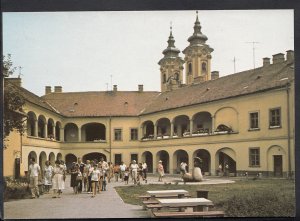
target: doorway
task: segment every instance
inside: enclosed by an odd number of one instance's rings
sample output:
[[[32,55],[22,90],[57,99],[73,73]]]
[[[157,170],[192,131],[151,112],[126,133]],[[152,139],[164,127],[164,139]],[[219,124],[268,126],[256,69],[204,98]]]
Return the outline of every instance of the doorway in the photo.
[[[282,155],[275,155],[273,156],[274,158],[274,176],[277,177],[282,177],[282,170],[283,172],[282,165]]]

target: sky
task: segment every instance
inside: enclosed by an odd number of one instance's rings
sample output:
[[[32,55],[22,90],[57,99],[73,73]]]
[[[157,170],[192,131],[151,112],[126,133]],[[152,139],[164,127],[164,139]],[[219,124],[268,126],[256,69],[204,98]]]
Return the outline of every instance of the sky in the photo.
[[[138,91],[138,84],[143,84],[146,91],[160,91],[160,72],[158,62],[163,56],[162,52],[167,46],[171,23],[176,46],[181,52],[189,45],[188,39],[193,33],[193,28],[196,17],[196,10],[191,11],[114,11],[84,12],[33,12],[3,13],[3,55],[11,54],[14,66],[21,67],[22,86],[28,90],[40,96],[44,95],[46,86],[62,86],[64,92],[87,91],[104,91],[112,89],[112,85],[118,85],[118,91]],[[212,71],[218,71],[223,76],[234,73],[234,57],[236,72],[252,69],[255,61],[255,67],[262,66],[262,57],[272,57],[273,54],[282,53],[286,54],[286,50],[294,50],[294,10],[217,10],[205,11],[199,10],[198,14],[203,33],[208,37],[207,44],[214,49],[212,53]],[[255,59],[253,59],[253,44],[248,42],[255,42]],[[18,69],[12,77],[17,77],[19,73]],[[179,55],[184,58],[183,52]]]

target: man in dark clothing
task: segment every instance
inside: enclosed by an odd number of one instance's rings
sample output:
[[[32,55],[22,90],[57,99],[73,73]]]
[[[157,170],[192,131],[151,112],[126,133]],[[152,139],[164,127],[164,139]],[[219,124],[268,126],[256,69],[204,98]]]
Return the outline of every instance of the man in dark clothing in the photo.
[[[79,169],[82,175],[84,173],[84,169],[85,165],[82,161],[82,160],[79,156],[78,161]],[[79,182],[78,189],[78,193],[81,193],[83,188],[83,181],[81,180],[77,181]]]

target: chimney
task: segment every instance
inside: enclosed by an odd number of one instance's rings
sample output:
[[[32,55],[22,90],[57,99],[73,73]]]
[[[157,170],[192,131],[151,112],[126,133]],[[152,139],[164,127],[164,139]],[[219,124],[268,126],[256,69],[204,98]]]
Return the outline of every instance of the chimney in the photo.
[[[284,54],[283,53],[280,53],[273,55],[273,64],[275,64],[279,63],[284,62]]]
[[[138,85],[138,90],[139,92],[143,92],[143,85]]]
[[[294,51],[292,50],[287,50],[289,51],[285,51],[287,52],[286,57],[287,61],[292,62],[290,61],[294,61]]]
[[[219,78],[219,71],[212,71],[211,74],[211,80],[213,80]]]
[[[117,85],[113,85],[113,91],[116,92],[117,90]]]
[[[13,84],[19,87],[21,87],[21,78],[8,78],[9,81]]]
[[[62,86],[55,86],[54,88],[54,92],[62,92]]]
[[[266,57],[264,58],[263,59],[263,67],[265,67],[269,65],[270,65],[270,58]]]
[[[46,95],[52,92],[51,90],[51,86],[45,86],[45,95]]]

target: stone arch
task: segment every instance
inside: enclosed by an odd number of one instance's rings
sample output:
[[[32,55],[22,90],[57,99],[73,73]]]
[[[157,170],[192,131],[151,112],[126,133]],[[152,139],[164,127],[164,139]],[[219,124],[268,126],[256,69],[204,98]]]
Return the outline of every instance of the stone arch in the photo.
[[[180,150],[176,150],[173,154],[173,165],[174,171],[171,171],[175,174],[179,174],[180,172],[180,166],[181,162],[185,162],[188,165],[189,165],[189,159],[188,154],[185,150],[179,149]],[[189,171],[189,169],[187,165],[187,171]]]
[[[74,142],[78,141],[78,126],[74,123],[67,123],[64,128],[64,140],[68,142]]]
[[[220,125],[224,125],[229,128],[234,132],[237,132],[239,128],[238,127],[238,112],[235,108],[231,107],[222,107],[215,112],[214,116],[215,120],[214,125],[215,123],[214,128],[218,128]],[[214,131],[218,132],[217,130]]]
[[[38,120],[38,137],[45,138],[46,138],[47,134],[46,133],[46,119],[44,115],[39,115]]]
[[[186,115],[178,115],[180,116],[176,116],[173,120],[174,128],[174,135],[173,137],[179,136],[180,137],[184,136],[184,132],[185,133],[190,131],[190,118]]]
[[[151,152],[149,151],[145,151],[144,153],[143,151],[142,157],[142,161],[145,162],[146,162],[148,170],[149,173],[153,173],[153,156]]]
[[[68,172],[72,166],[73,161],[74,162],[77,162],[77,158],[76,155],[75,155],[71,153],[70,153],[66,155],[65,156],[65,162]]]
[[[156,164],[158,164],[158,161],[161,160],[162,162],[162,164],[164,168],[165,173],[169,173],[170,172],[169,169],[170,164],[169,160],[170,161],[168,152],[164,150],[160,150],[162,151],[158,151],[156,155],[156,160],[157,160]]]
[[[195,151],[194,151],[193,155],[193,159],[195,157],[199,157],[202,161],[201,165],[200,167],[203,174],[207,173],[210,174],[211,168],[211,156],[208,150],[204,149],[199,149]]]
[[[38,162],[38,160],[37,155],[35,151],[31,151],[28,155],[28,162],[27,160],[28,164],[29,167],[30,163],[30,159],[33,158],[34,158],[36,163]]]
[[[97,160],[95,161],[99,162],[101,157],[103,157],[104,160],[107,161],[107,158],[105,154],[98,152],[90,152],[92,153],[88,153],[84,155],[83,154],[82,161],[85,162],[87,161],[85,160]]]
[[[161,119],[157,120],[156,124],[155,124],[157,128],[157,135],[158,139],[159,137],[163,138],[165,136],[170,136],[171,130],[171,123],[169,119],[167,118],[159,118]]]
[[[62,160],[62,154],[60,153],[58,153],[56,157],[56,160]]]
[[[54,131],[55,123],[54,125],[54,121],[51,117],[50,119],[49,117],[47,125],[48,138],[53,139],[54,139],[55,136]]]
[[[60,131],[62,127],[62,125],[60,121],[57,121],[55,125],[55,138],[57,141],[61,141]]]
[[[102,141],[106,140],[106,128],[104,124],[100,123],[86,123],[88,124],[84,124],[81,128],[82,140],[87,141],[104,140]]]
[[[48,159],[51,165],[54,166],[55,162],[55,155],[52,151],[49,155]]]
[[[268,175],[272,176],[281,177],[283,176],[284,171],[287,171],[286,164],[287,160],[287,156],[286,152],[283,147],[282,147],[278,145],[273,145],[269,147],[267,151],[267,165]]]
[[[47,162],[47,156],[45,152],[43,150],[39,155],[39,164],[42,171],[45,165],[46,160]]]
[[[212,118],[211,113],[210,113],[206,111],[201,111],[203,112],[199,112],[193,115],[192,120],[193,118],[193,134],[207,133],[211,133],[212,131]]]
[[[27,135],[30,136],[36,136],[36,132],[37,130],[35,122],[37,121],[37,117],[35,113],[31,111],[30,110],[27,114],[28,117],[27,122]]]
[[[146,139],[153,138],[154,134],[154,123],[152,121],[148,120],[144,122],[143,121],[141,128],[142,126],[142,132],[143,136],[142,139]]]
[[[231,148],[227,147],[226,147],[219,149],[216,153],[215,160],[216,158],[215,167],[216,168],[218,168],[221,163],[223,170],[224,171],[226,163],[228,163],[229,167],[229,173],[234,173],[236,176],[236,155],[235,151]]]

